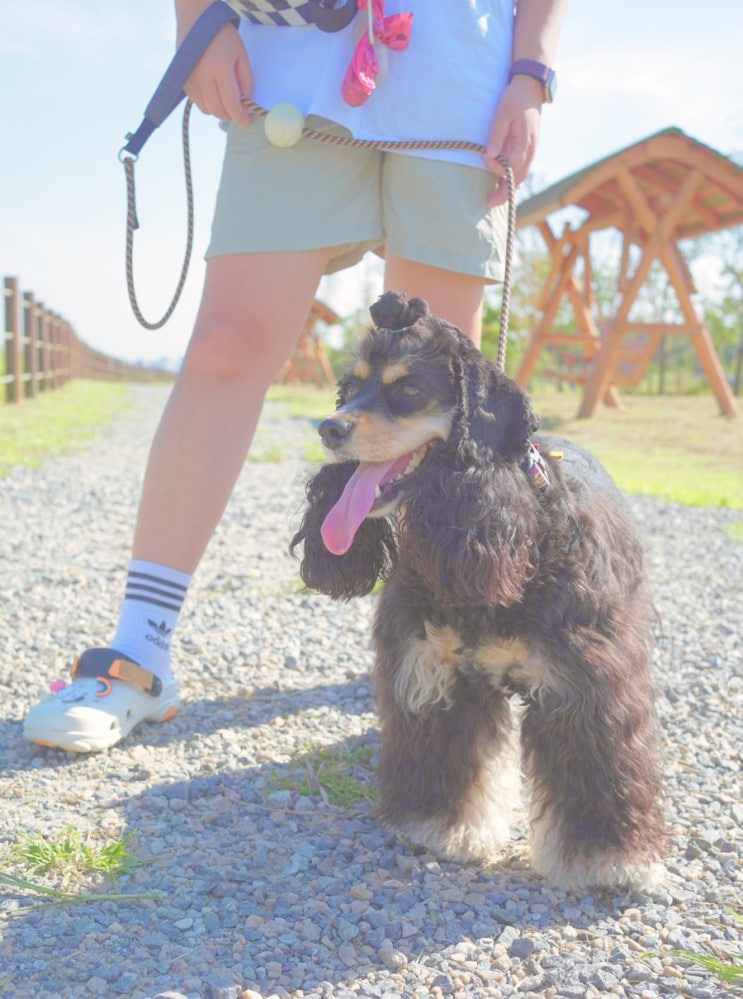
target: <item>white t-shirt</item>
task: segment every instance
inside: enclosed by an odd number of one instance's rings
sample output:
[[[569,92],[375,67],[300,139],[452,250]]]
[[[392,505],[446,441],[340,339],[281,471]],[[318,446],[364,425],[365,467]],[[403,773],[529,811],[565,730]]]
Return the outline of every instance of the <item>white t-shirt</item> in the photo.
[[[499,101],[508,82],[513,32],[513,0],[385,0],[385,15],[410,11],[413,16],[409,47],[402,51],[389,50],[378,41],[375,46],[381,66],[387,63],[386,72],[364,104],[353,108],[342,99],[341,86],[352,57],[360,31],[367,29],[367,11],[359,11],[351,25],[339,32],[326,34],[315,27],[274,27],[241,21],[241,30],[254,74],[254,101],[268,109],[283,101],[294,103],[306,115],[320,115],[347,127],[357,139],[465,140],[486,145]],[[417,155],[484,167],[481,155],[464,151],[424,151]]]

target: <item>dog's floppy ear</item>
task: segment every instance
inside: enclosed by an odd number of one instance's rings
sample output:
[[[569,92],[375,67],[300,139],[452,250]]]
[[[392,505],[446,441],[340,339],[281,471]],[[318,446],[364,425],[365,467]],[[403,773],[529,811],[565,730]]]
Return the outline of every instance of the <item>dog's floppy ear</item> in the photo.
[[[404,524],[401,538],[402,562],[413,567],[441,601],[450,606],[509,606],[522,601],[525,587],[535,573],[539,556],[535,544],[538,500],[519,464],[527,451],[531,434],[538,428],[538,420],[525,393],[501,371],[485,359],[464,335],[454,330],[459,342],[453,363],[459,386],[458,409],[449,439],[437,446],[417,474],[417,487],[406,499]]]
[[[350,463],[324,465],[308,483],[306,489],[307,504],[300,527],[290,543],[290,551],[293,556],[299,545],[303,545],[300,575],[305,585],[339,600],[347,600],[370,593],[378,579],[387,579],[396,565],[397,553],[394,533],[386,519],[367,519],[362,522],[348,551],[342,555],[335,555],[328,551],[321,537],[321,527],[328,513],[337,502],[355,468],[355,463]]]
[[[513,462],[521,461],[528,448],[530,437],[539,428],[539,421],[527,395],[517,384],[491,363],[469,342],[464,342],[455,361],[455,372],[459,382],[459,408],[454,428],[463,460]]]

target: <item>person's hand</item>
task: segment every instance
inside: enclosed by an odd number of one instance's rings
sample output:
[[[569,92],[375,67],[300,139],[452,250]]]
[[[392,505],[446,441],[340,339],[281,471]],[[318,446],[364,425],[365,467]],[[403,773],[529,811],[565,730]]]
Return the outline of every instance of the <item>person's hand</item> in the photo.
[[[516,186],[523,182],[527,176],[535,153],[541,122],[542,89],[538,81],[524,75],[517,75],[506,88],[493,123],[485,157],[486,166],[499,178],[488,199],[488,208],[503,204],[509,199],[504,167],[495,159],[499,154],[505,156],[511,166]]]
[[[243,43],[234,25],[228,23],[219,31],[205,51],[184,87],[185,93],[202,112],[224,120],[231,120],[244,125],[250,122],[250,115],[241,102],[241,96],[251,97],[253,88],[253,78],[249,60]],[[177,15],[177,45],[181,43],[200,13],[207,7],[208,3],[190,2],[179,0],[176,5]]]

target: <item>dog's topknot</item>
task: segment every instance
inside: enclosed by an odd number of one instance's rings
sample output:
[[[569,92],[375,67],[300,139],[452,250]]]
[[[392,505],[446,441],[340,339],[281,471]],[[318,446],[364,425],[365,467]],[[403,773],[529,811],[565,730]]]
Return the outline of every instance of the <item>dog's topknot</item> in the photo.
[[[370,308],[370,313],[375,326],[380,329],[395,330],[400,330],[410,327],[417,321],[430,315],[427,303],[419,298],[410,299],[403,293],[387,291]]]

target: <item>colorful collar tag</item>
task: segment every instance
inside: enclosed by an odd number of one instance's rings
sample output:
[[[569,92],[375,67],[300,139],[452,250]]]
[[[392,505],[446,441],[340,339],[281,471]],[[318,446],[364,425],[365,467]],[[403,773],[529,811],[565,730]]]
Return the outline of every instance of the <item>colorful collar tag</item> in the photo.
[[[522,467],[529,477],[532,484],[538,491],[543,492],[549,488],[550,483],[546,465],[539,452],[537,445],[530,443],[528,451],[521,463]]]

